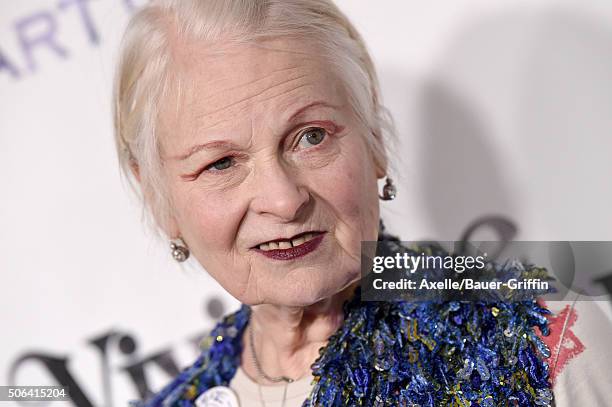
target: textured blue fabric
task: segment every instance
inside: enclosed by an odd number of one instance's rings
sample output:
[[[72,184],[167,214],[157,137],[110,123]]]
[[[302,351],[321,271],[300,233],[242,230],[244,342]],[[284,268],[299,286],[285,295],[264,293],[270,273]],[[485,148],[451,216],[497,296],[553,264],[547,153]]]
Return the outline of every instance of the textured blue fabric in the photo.
[[[353,298],[344,304],[345,321],[321,351],[321,355],[311,367],[315,378],[312,392],[302,405],[310,406],[550,406],[553,398],[545,359],[551,354],[534,330],[536,326],[544,335],[548,333],[546,309],[539,306],[533,298],[520,301],[472,302],[447,301],[433,302],[361,302],[361,292],[358,288]],[[250,308],[244,304],[238,311],[226,317],[217,325],[208,338],[209,345],[194,363],[151,399],[144,403],[135,402],[138,407],[191,406],[198,395],[212,387],[220,385],[228,386],[240,364],[241,338],[250,316]],[[396,238],[381,234],[379,241],[392,251],[399,246]]]

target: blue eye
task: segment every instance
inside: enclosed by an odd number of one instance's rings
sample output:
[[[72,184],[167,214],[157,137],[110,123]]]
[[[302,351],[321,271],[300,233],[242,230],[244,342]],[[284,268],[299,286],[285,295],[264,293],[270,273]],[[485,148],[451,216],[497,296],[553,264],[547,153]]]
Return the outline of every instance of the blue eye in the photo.
[[[306,130],[300,135],[299,145],[304,148],[308,148],[319,144],[323,141],[327,134],[326,130],[317,127],[313,127]]]
[[[232,165],[233,161],[232,157],[227,156],[229,157],[224,157],[211,164],[204,169],[206,170],[221,171],[227,169]]]

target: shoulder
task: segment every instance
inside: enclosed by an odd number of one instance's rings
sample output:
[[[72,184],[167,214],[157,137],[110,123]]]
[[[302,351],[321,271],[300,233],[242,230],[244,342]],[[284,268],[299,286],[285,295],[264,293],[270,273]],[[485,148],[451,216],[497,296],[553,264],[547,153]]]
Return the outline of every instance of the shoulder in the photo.
[[[242,348],[241,343],[242,332],[246,326],[250,313],[250,308],[244,305],[240,309],[224,317],[202,341],[201,346],[202,351],[198,357],[192,364],[185,368],[168,384],[151,398],[145,401],[133,401],[129,403],[133,407],[164,407],[189,404],[205,391],[212,387],[223,385],[227,386],[235,374]]]

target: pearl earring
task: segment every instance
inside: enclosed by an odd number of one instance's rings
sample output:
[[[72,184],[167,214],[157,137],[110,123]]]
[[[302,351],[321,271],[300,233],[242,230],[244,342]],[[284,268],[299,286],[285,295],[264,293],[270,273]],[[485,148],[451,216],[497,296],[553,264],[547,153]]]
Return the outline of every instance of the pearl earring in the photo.
[[[382,190],[382,195],[379,195],[379,198],[384,201],[387,201],[395,199],[397,192],[396,186],[394,184],[391,178],[387,177],[386,178],[385,184]]]
[[[175,261],[179,262],[183,262],[188,259],[190,254],[189,250],[184,242],[182,238],[178,238],[176,242],[171,241],[170,244],[171,254]]]

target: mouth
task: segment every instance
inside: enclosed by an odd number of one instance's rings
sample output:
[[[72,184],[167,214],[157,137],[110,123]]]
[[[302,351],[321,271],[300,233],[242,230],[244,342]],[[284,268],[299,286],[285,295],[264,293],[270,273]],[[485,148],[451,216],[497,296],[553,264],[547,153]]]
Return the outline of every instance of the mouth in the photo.
[[[278,250],[284,250],[299,246],[321,235],[326,232],[313,231],[308,232],[304,232],[287,239],[277,239],[262,243],[252,248],[263,251]]]
[[[294,236],[288,239],[278,239],[266,242],[253,247],[254,250],[267,257],[279,260],[289,260],[303,256],[315,250],[319,245],[325,236],[325,232],[315,231],[305,232]]]

